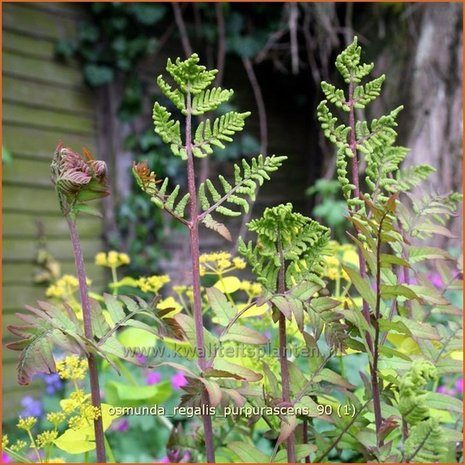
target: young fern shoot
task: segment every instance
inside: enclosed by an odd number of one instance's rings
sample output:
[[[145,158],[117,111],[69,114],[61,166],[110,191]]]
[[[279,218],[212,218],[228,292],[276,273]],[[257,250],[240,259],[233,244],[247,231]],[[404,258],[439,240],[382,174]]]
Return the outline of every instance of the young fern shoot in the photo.
[[[420,271],[411,265],[430,259],[451,259],[447,252],[433,247],[420,247],[411,240],[427,239],[433,234],[444,234],[446,221],[455,211],[462,196],[453,193],[445,196],[426,194],[422,200],[414,199],[408,192],[422,183],[435,170],[427,165],[418,165],[403,170],[400,166],[408,152],[407,148],[396,146],[396,119],[403,106],[370,122],[357,120],[355,109],[364,108],[379,96],[385,79],[384,75],[362,84],[361,80],[370,74],[375,65],[361,63],[361,48],[355,39],[336,59],[336,67],[347,85],[347,93],[326,82],[321,83],[326,97],[317,108],[318,117],[325,136],[337,146],[336,162],[338,179],[348,206],[349,218],[357,234],[349,235],[359,250],[359,269],[344,267],[354,288],[362,298],[361,312],[366,321],[357,323],[357,330],[362,337],[368,355],[378,454],[389,452],[389,444],[384,444],[384,432],[390,420],[382,413],[383,377],[379,367],[382,356],[392,356],[391,348],[384,345],[395,322],[403,325],[399,331],[409,337],[413,335],[421,339],[435,339],[434,331],[427,332],[428,325],[422,320],[420,330],[413,318],[412,308],[417,308],[416,315],[427,315],[419,306],[448,304],[447,300],[424,284],[413,286],[408,278],[413,271],[421,283]],[[427,430],[436,437],[440,434],[435,422],[415,428],[417,439]],[[346,121],[340,125],[328,108],[328,101],[346,113]],[[359,174],[359,156],[364,156],[366,168],[363,181]],[[404,417],[404,447],[414,443],[408,436],[407,423]],[[403,193],[411,200],[412,209],[405,200]],[[351,163],[350,175],[348,169],[349,159]],[[391,402],[386,396],[384,402]]]
[[[248,201],[254,197],[257,186],[270,179],[269,174],[277,170],[286,157],[273,156],[267,157],[258,156],[249,162],[242,160],[241,166],[235,165],[234,178],[232,184],[219,175],[222,193],[220,193],[209,178],[197,187],[196,181],[195,158],[202,158],[211,155],[214,147],[224,148],[224,143],[231,142],[233,135],[243,129],[245,120],[250,113],[229,112],[212,120],[206,119],[202,121],[194,128],[194,118],[217,109],[223,103],[227,102],[233,94],[233,90],[227,90],[212,86],[217,71],[207,69],[199,63],[199,56],[195,54],[183,61],[178,58],[175,62],[168,60],[166,68],[175,86],[174,88],[160,75],[156,81],[164,94],[182,114],[183,122],[173,119],[171,113],[157,102],[154,106],[153,113],[155,131],[170,148],[174,155],[186,161],[188,192],[179,199],[180,186],[176,186],[169,193],[167,177],[159,184],[155,176],[145,163],[134,165],[133,171],[139,185],[151,198],[154,203],[188,228],[190,240],[193,293],[193,314],[197,357],[202,381],[206,386],[202,395],[205,403],[212,402],[212,397],[207,388],[212,386],[202,379],[205,372],[211,368],[211,361],[207,360],[205,334],[202,313],[199,261],[200,250],[199,231],[200,224],[216,231],[228,240],[232,239],[228,228],[213,216],[220,215],[229,217],[242,215],[237,206],[247,211],[249,207]],[[207,462],[215,462],[212,425],[212,418],[206,415],[202,419],[204,424],[206,453]],[[181,125],[184,130],[184,139],[182,136]],[[186,217],[186,206],[189,212]]]
[[[88,151],[84,151],[84,158],[79,154],[59,144],[55,151],[54,157],[51,166],[52,181],[55,186],[59,201],[61,210],[68,223],[78,279],[84,326],[84,335],[89,341],[94,341],[94,334],[92,323],[91,306],[88,293],[87,281],[82,251],[76,224],[76,220],[79,213],[99,213],[83,202],[100,198],[108,194],[106,187],[106,164],[102,161],[94,160]],[[95,354],[89,351],[87,357],[90,381],[92,405],[101,411],[101,401],[98,375]],[[106,460],[105,451],[105,440],[101,413],[94,419],[94,427],[97,461],[103,464]]]
[[[295,400],[291,394],[287,347],[286,320],[290,320],[294,317],[300,331],[304,333],[304,311],[310,312],[310,301],[314,294],[325,285],[320,278],[324,256],[328,252],[329,230],[311,219],[293,211],[292,204],[288,204],[266,209],[262,217],[247,224],[249,231],[256,233],[257,237],[255,246],[251,241],[247,244],[240,240],[239,251],[249,263],[258,280],[272,296],[270,300],[273,310],[274,321],[278,321],[279,329],[279,354],[281,374],[282,395],[280,401],[286,405],[291,405]],[[276,448],[286,440],[288,463],[296,463],[296,447],[294,433],[297,423],[296,417],[288,417],[282,422]],[[339,305],[336,301],[333,306]]]

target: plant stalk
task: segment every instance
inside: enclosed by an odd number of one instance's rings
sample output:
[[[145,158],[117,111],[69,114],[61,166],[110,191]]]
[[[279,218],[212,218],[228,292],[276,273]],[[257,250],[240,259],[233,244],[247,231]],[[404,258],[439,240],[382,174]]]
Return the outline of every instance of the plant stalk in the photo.
[[[380,446],[380,432],[382,424],[382,415],[378,374],[379,342],[379,326],[378,321],[379,315],[375,315],[376,322],[375,325],[375,339],[374,343],[369,333],[366,334],[367,343],[371,351],[373,358],[373,363],[370,363],[374,416],[375,414],[375,424],[378,446]],[[359,177],[358,158],[356,145],[355,122],[355,113],[353,93],[354,93],[354,87],[352,79],[350,79],[348,100],[349,112],[349,125],[351,129],[349,136],[349,144],[353,155],[352,160],[352,182],[355,187],[355,197],[360,198],[360,184]],[[366,277],[367,272],[365,259],[361,250],[359,248],[358,252],[359,258],[360,274],[362,278]],[[363,298],[363,315],[370,326],[371,323],[370,312],[368,302]],[[377,299],[380,295],[379,286],[377,292]]]
[[[185,145],[187,157],[187,174],[189,195],[190,217],[189,228],[191,252],[193,295],[193,310],[195,329],[197,355],[200,368],[202,372],[206,370],[207,366],[203,327],[203,323],[200,281],[199,256],[200,256],[199,235],[198,229],[199,223],[198,207],[194,165],[192,149],[192,129],[191,96],[188,91],[186,99],[186,111],[187,109],[185,134],[186,140]],[[205,437],[206,456],[208,463],[215,463],[215,455],[213,441],[212,418],[208,415],[203,415],[202,419],[204,427]],[[208,397],[206,393],[204,395],[204,402],[208,403]]]
[[[84,332],[86,339],[94,340],[91,318],[91,310],[86,279],[86,275],[83,256],[77,228],[75,220],[67,214],[66,219],[68,224],[75,261],[75,265],[79,283],[79,290],[83,316]],[[99,382],[96,361],[94,354],[90,353],[87,356],[89,372],[92,405],[101,410],[101,402]],[[97,462],[102,463],[106,463],[105,446],[105,439],[104,435],[102,418],[100,415],[94,422]]]
[[[289,375],[287,360],[287,346],[286,323],[286,316],[281,312],[279,312],[279,352],[281,372],[282,392],[282,398],[284,403],[290,403],[290,398]],[[280,259],[281,263],[278,280],[278,291],[281,295],[285,293],[285,263],[282,248],[279,246]],[[292,432],[287,439],[287,451],[288,463],[296,463],[295,440],[295,436]]]

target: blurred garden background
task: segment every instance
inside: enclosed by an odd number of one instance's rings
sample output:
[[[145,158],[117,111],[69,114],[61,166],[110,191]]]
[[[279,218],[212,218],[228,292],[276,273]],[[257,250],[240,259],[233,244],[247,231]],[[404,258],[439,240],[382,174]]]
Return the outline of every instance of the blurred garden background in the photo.
[[[324,138],[316,119],[316,106],[321,99],[320,80],[335,81],[334,57],[357,35],[369,61],[376,61],[375,75],[390,74],[382,97],[370,109],[370,118],[402,104],[406,107],[400,118],[400,144],[412,148],[408,164],[428,163],[437,168],[429,187],[435,191],[461,191],[462,169],[462,4],[454,3],[132,3],[3,3],[3,341],[9,342],[4,328],[16,320],[14,314],[25,305],[44,298],[46,290],[63,274],[73,273],[73,261],[65,221],[61,216],[48,172],[53,150],[59,141],[78,151],[85,147],[108,164],[111,195],[102,202],[103,219],[83,218],[78,221],[93,288],[99,290],[105,280],[104,269],[94,263],[96,253],[113,249],[128,254],[131,262],[123,269],[126,276],[161,273],[169,273],[173,284],[187,284],[188,242],[185,235],[163,215],[136,186],[131,173],[132,162],[146,160],[159,178],[168,175],[183,185],[181,159],[172,157],[153,130],[151,115],[154,98],[161,99],[154,80],[163,71],[167,58],[185,57],[196,51],[207,68],[218,68],[217,85],[237,89],[232,104],[237,111],[253,110],[242,135],[218,156],[201,160],[200,180],[215,173],[219,165],[228,173],[237,158],[259,153],[289,156],[282,170],[260,192],[249,217],[228,224],[233,234],[232,245],[213,233],[204,233],[201,247],[206,251],[226,250],[235,253],[235,239],[245,231],[244,224],[271,205],[289,201],[301,212],[317,218],[333,229],[334,239],[344,242],[344,207],[335,177],[334,149]],[[16,353],[3,350],[3,402],[5,418],[16,416],[29,408],[40,410],[44,392],[54,392],[54,379],[38,380],[26,388],[16,386]],[[451,249],[461,247],[461,216],[450,225],[455,237],[443,237]],[[173,379],[173,389],[179,388],[179,379]]]

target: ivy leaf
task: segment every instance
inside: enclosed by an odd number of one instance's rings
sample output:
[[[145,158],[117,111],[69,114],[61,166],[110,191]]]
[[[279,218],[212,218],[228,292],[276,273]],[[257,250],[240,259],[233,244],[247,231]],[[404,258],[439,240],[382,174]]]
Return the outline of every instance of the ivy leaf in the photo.
[[[93,64],[86,64],[83,70],[84,76],[89,85],[93,87],[98,87],[110,83],[113,79],[113,69],[109,66]]]

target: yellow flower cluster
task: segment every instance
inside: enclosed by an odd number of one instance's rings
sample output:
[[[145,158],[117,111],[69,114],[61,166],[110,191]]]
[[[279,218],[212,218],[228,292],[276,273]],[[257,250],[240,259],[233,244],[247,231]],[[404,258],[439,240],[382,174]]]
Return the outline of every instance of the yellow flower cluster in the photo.
[[[161,288],[166,284],[170,282],[169,276],[165,275],[155,275],[148,277],[142,277],[137,280],[137,285],[143,292],[158,293]]]
[[[253,298],[257,297],[261,295],[263,289],[261,284],[257,283],[254,283],[246,280],[242,280],[240,284],[240,288],[239,289],[243,291],[247,294],[249,298]]]
[[[78,290],[79,286],[79,282],[76,277],[71,275],[65,274],[58,280],[47,288],[46,293],[46,297],[64,298],[68,298],[74,294]],[[91,281],[87,279],[87,284],[90,285]]]
[[[130,257],[125,253],[121,253],[114,251],[109,251],[108,253],[100,252],[95,257],[95,264],[99,266],[103,266],[115,269],[121,266],[130,264]]]
[[[2,436],[2,450],[6,448],[8,445],[9,444],[9,440],[8,435],[6,435],[6,434]]]
[[[347,265],[358,268],[359,262],[358,254],[355,247],[351,244],[340,244],[335,241],[331,241],[330,245],[332,251],[332,255],[325,257],[325,270],[324,275],[331,280],[343,279],[349,281],[347,273],[343,270],[342,265]]]
[[[11,445],[10,448],[13,452],[19,452],[27,446],[27,444],[26,442],[21,440],[17,440],[16,443]]]
[[[49,422],[53,424],[54,428],[57,429],[60,424],[64,421],[66,417],[64,413],[62,412],[49,412],[46,417]]]
[[[199,259],[200,265],[200,274],[202,275],[211,274],[220,275],[236,269],[244,269],[246,266],[246,262],[242,258],[236,257],[232,257],[231,253],[227,252],[216,252],[212,253],[202,254]]]
[[[17,424],[17,427],[26,431],[30,431],[35,425],[37,422],[37,418],[30,416],[31,417],[23,418],[19,418],[19,420]]]
[[[173,287],[173,291],[179,296],[182,301],[183,299],[183,294],[185,294],[185,295],[190,302],[193,302],[193,290],[192,286],[178,285],[174,286]]]
[[[43,448],[48,445],[53,444],[53,443],[58,436],[58,432],[55,430],[47,430],[37,435],[35,440],[36,444],[39,448]]]
[[[60,361],[56,363],[57,372],[61,379],[66,380],[84,380],[88,367],[87,360],[79,358],[77,355],[73,355],[67,357]]]

